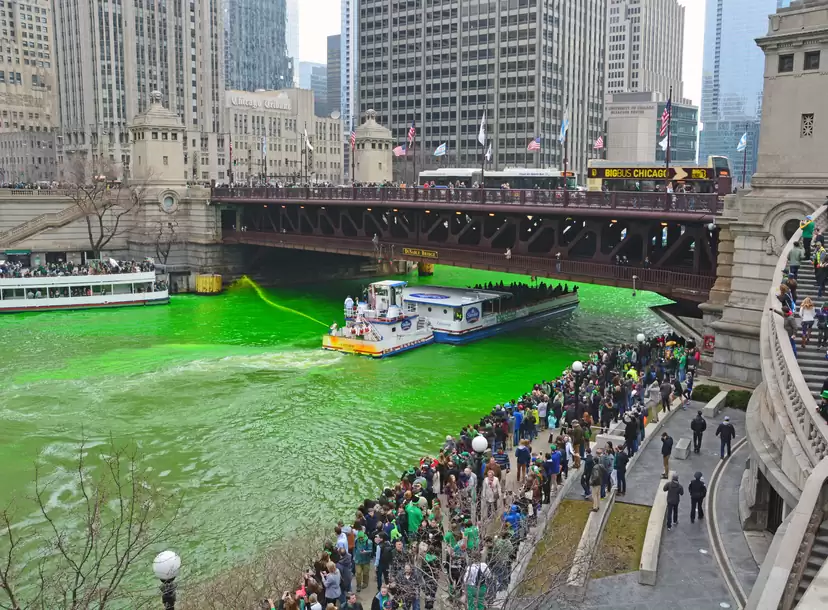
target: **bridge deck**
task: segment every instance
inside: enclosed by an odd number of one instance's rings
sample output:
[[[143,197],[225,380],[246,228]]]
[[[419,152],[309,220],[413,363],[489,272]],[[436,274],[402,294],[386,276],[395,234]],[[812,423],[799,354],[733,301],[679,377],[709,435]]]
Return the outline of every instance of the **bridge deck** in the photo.
[[[217,187],[212,190],[212,201],[219,203],[256,204],[271,203],[303,203],[322,205],[333,205],[422,208],[458,208],[471,211],[546,213],[555,210],[576,212],[581,215],[598,215],[703,221],[723,212],[723,203],[717,194],[678,194],[635,192],[605,192],[545,190],[458,189],[365,187],[345,188],[307,187],[278,188],[273,187]]]
[[[226,244],[243,244],[326,252],[374,258],[380,257],[391,260],[410,260],[545,277],[581,283],[590,283],[654,291],[670,298],[700,302],[705,302],[716,277],[675,270],[612,265],[576,260],[557,260],[548,256],[513,254],[509,258],[503,253],[446,246],[437,249],[399,242],[381,242],[375,245],[370,239],[317,236],[298,234],[245,231],[225,231],[223,237]]]

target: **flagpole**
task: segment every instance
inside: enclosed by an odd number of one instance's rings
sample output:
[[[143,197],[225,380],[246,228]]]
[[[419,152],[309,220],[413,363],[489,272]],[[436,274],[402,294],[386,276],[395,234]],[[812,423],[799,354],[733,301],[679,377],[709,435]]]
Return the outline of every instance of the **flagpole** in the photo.
[[[673,89],[671,85],[668,100],[669,107],[670,105],[669,111],[667,127],[667,138],[666,161],[666,168],[669,169],[671,160],[671,135],[672,113],[672,95]]]
[[[742,183],[742,189],[744,190],[746,182],[746,173],[747,151],[747,136],[745,139],[745,145],[743,162]],[[748,128],[749,123],[746,123],[745,134],[747,134]]]
[[[485,125],[482,125],[483,129],[484,136],[483,141],[481,144],[481,181],[480,188],[483,189],[484,187],[485,169],[486,151],[485,146],[488,139],[486,136],[487,132],[485,129]],[[484,111],[484,124],[487,113],[487,107]]]

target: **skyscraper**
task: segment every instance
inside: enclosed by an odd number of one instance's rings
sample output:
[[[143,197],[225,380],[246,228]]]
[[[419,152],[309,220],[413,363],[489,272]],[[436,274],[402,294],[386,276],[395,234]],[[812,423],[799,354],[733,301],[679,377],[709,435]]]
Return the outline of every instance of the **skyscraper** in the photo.
[[[608,31],[606,64],[608,93],[659,91],[667,96],[672,86],[674,99],[681,99],[683,95],[682,70],[685,10],[676,0],[608,0],[607,27]]]
[[[341,35],[334,35],[327,38],[327,101],[330,111],[338,110],[341,112]]]
[[[377,3],[377,0],[363,0],[361,4],[356,0],[341,0],[340,71],[340,106],[341,118],[344,128],[343,132],[348,133],[359,124],[358,105],[358,78],[359,58],[357,54],[360,47],[359,42],[359,28],[360,24],[359,7]],[[350,175],[350,146],[345,146],[345,168],[346,174]],[[386,16],[383,27],[387,28],[388,20]],[[385,33],[385,44],[388,45],[388,34]],[[389,7],[385,6],[386,14]]]
[[[482,115],[487,117],[488,142],[492,142],[493,166],[563,167],[564,151],[557,139],[565,116],[569,119],[568,144],[569,167],[583,178],[589,157],[597,157],[592,144],[602,132],[603,124],[606,0],[515,0],[446,0],[441,3],[411,2],[404,5],[392,0],[374,0],[360,3],[359,113],[375,109],[380,123],[391,128],[396,144],[403,144],[413,120],[417,127],[418,168],[432,164],[431,150],[447,142],[449,165],[479,167],[484,153],[477,138]],[[528,142],[541,137],[541,152],[527,151]]]
[[[296,74],[296,67],[298,66],[299,58],[299,0],[286,0],[285,23],[287,54],[291,59],[294,67],[294,84],[298,84],[298,77]]]
[[[707,0],[706,5],[701,115],[702,129],[699,148],[699,162],[705,162],[710,155],[723,155],[730,158],[735,177],[743,175],[744,153],[735,150],[743,133],[748,133],[746,174],[748,183],[756,168],[764,75],[765,57],[754,40],[767,32],[768,16],[779,7],[789,5],[789,0]]]
[[[137,11],[133,3],[114,4],[106,0],[86,0],[82,2],[54,2],[55,44],[58,65],[62,146],[58,151],[58,162],[65,162],[77,155],[87,159],[93,156],[127,167],[129,162],[129,142],[128,125],[135,115],[149,106],[151,91],[161,91],[164,105],[179,115],[188,130],[185,151],[188,180],[222,179],[226,170],[224,130],[224,45],[221,0],[188,3],[177,0],[158,0]]]
[[[299,82],[298,86],[303,89],[309,89],[313,91],[314,109],[316,116],[329,116],[327,89],[327,65],[311,62],[299,62],[298,67]]]
[[[291,87],[294,82],[294,66],[288,50],[286,29],[287,19],[286,0],[225,0],[225,14],[226,80],[228,89],[254,91],[258,89],[278,90]]]

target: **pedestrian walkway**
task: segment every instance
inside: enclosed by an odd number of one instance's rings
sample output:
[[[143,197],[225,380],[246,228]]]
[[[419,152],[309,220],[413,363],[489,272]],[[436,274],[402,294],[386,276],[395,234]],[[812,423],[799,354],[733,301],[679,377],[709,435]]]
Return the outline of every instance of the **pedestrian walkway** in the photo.
[[[679,521],[672,531],[664,531],[659,556],[657,584],[651,587],[639,584],[637,572],[611,576],[591,581],[581,608],[585,610],[606,609],[607,600],[612,600],[612,607],[617,610],[647,609],[696,610],[703,608],[719,608],[723,602],[735,608],[735,600],[731,597],[714,556],[704,522],[699,520],[691,525],[689,516],[690,500],[687,486],[696,471],[701,471],[707,482],[720,459],[719,454],[720,443],[714,432],[725,415],[729,415],[737,431],[737,440],[744,434],[745,413],[727,409],[714,420],[709,420],[703,440],[701,453],[697,455],[691,452],[688,460],[670,459],[670,469],[676,472],[685,491],[678,513]],[[640,456],[635,467],[627,476],[627,494],[619,502],[652,506],[657,485],[665,480],[660,478],[663,471],[660,439],[653,439]],[[686,410],[675,413],[663,427],[677,444],[680,438],[693,439],[689,424],[703,404],[694,402]],[[728,486],[719,492],[720,503],[738,505],[738,495],[730,497],[729,478]],[[725,532],[736,540],[733,524],[728,514]],[[739,564],[747,574],[750,565],[742,563],[739,555]],[[739,528],[738,537],[743,541],[744,537]],[[733,460],[734,466],[739,458],[738,454]],[[732,544],[729,538],[726,547]]]

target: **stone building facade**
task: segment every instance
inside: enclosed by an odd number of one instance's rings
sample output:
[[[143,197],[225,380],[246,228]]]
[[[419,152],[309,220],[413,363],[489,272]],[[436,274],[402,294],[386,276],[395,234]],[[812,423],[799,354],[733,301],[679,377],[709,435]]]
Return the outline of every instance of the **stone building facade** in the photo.
[[[366,121],[356,129],[355,180],[360,183],[377,183],[390,182],[392,178],[392,138],[390,130],[376,123],[376,111],[368,110],[366,114]]]

